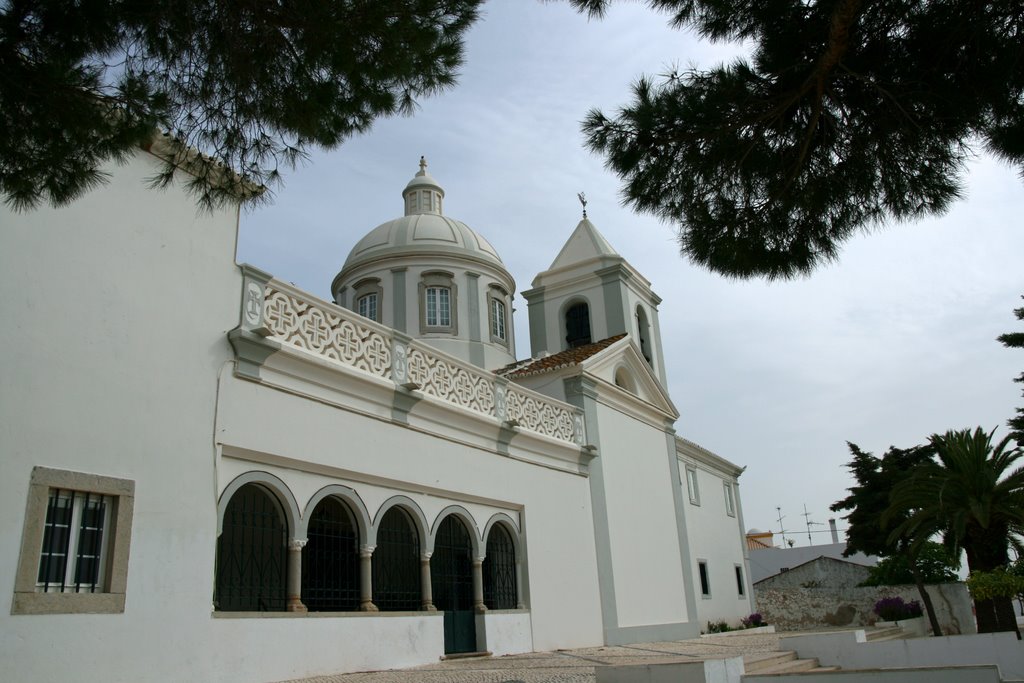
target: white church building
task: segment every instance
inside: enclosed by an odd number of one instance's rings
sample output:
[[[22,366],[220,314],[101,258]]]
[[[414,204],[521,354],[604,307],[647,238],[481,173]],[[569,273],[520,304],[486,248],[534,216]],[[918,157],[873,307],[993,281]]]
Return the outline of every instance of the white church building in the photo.
[[[512,311],[516,285],[495,249],[469,226],[444,214],[445,192],[424,165],[402,192],[405,212],[358,239],[323,299],[235,260],[239,215],[236,208],[200,213],[182,188],[146,189],[159,160],[141,151],[101,187],[65,208],[0,214],[0,350],[0,491],[0,653],[5,681],[260,682],[330,673],[418,665],[455,653],[507,653],[693,638],[711,621],[737,622],[753,610],[736,465],[676,435],[677,411],[668,393],[656,294],[641,273],[618,254],[586,217],[574,228],[551,226],[567,240],[523,295],[528,305],[530,354],[516,352]]]

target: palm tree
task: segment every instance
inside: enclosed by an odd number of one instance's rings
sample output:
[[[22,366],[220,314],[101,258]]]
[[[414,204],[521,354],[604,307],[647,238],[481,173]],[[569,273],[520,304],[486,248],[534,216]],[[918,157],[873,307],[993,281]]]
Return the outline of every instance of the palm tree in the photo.
[[[1008,548],[1010,544],[1019,545],[1017,538],[1024,530],[1024,467],[1015,464],[1024,454],[1019,446],[1010,448],[1010,435],[992,447],[993,432],[985,433],[980,427],[972,431],[968,429],[933,435],[930,440],[939,460],[924,463],[908,478],[893,488],[888,515],[893,516],[902,511],[910,514],[893,532],[894,536],[909,536],[919,546],[937,533],[941,533],[945,544],[958,555],[961,549],[966,552],[969,569],[973,571],[990,571],[1008,564]],[[1018,631],[1010,598],[995,598],[988,600],[974,600],[979,632]]]

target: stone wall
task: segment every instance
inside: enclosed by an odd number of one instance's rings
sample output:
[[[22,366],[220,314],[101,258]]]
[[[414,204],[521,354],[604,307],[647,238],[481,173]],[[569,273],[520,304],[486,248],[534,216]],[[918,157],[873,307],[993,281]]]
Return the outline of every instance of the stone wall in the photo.
[[[870,567],[828,557],[820,557],[755,583],[755,592],[772,589],[807,588],[828,588],[832,589],[856,586],[868,579]]]
[[[874,625],[878,618],[873,611],[874,603],[881,598],[898,596],[907,601],[920,600],[920,595],[914,585],[894,586],[835,588],[807,587],[768,588],[760,585],[754,588],[756,608],[767,623],[775,625],[779,631],[807,630],[832,627],[846,627],[855,628]],[[950,635],[976,633],[970,597],[963,582],[927,586],[943,633]]]

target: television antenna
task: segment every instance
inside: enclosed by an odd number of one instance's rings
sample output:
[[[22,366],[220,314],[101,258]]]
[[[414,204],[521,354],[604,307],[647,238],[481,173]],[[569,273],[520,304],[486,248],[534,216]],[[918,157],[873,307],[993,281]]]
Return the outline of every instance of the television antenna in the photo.
[[[804,504],[804,511],[802,515],[805,517],[805,522],[807,530],[809,545],[813,545],[810,526],[814,525],[823,525],[823,523],[815,522],[810,520],[811,514],[807,511],[806,504]]]

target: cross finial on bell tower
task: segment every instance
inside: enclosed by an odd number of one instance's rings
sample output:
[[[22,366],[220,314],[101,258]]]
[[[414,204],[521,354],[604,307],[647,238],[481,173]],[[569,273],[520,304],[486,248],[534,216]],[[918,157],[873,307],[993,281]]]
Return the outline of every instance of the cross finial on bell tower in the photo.
[[[586,209],[587,203],[584,192],[578,192],[577,196],[583,208],[583,218],[586,219],[587,217],[587,213]]]
[[[419,162],[419,171],[416,175],[421,176],[426,175],[427,162],[425,156],[421,156]]]

